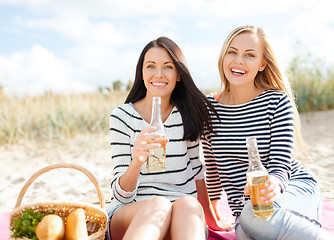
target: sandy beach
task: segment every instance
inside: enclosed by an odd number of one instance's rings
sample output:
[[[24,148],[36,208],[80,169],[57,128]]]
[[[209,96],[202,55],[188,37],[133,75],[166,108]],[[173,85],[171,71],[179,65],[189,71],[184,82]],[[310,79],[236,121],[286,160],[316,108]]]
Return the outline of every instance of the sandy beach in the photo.
[[[24,184],[32,175],[40,169],[49,165],[62,162],[79,164],[93,173],[100,183],[102,191],[105,196],[109,196],[110,178],[110,170],[108,166],[110,162],[109,135],[108,131],[102,135],[80,135],[73,139],[56,140],[48,141],[29,141],[25,140],[18,144],[12,145],[0,145],[0,159],[1,163],[0,174],[1,183],[0,190],[0,211],[10,211],[14,208],[18,195]],[[301,116],[303,135],[310,152],[313,162],[309,161],[302,162],[302,164],[314,174],[320,185],[324,198],[330,199],[334,199],[334,130],[332,126],[334,118],[334,110],[329,111],[302,114]],[[74,169],[57,169],[48,172],[40,176],[29,188],[23,199],[22,205],[30,203],[50,201],[87,201],[98,198],[94,186],[84,174]]]

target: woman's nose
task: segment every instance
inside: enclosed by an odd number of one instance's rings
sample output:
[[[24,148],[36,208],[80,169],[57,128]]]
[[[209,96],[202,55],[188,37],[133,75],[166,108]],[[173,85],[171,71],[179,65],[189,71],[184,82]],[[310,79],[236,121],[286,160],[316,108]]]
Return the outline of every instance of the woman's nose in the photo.
[[[236,55],[235,62],[241,64],[245,63],[244,62],[244,59],[242,55],[241,54],[237,54],[239,55]]]
[[[162,78],[164,76],[163,71],[163,69],[158,68],[156,73],[155,76],[157,78]]]

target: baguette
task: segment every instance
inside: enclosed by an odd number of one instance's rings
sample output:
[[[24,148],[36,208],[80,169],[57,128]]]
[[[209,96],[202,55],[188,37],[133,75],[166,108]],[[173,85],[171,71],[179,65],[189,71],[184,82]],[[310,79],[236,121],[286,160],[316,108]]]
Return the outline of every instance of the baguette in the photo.
[[[74,210],[68,215],[68,216],[66,220],[65,237],[66,240],[84,240],[88,239],[88,235],[86,222],[85,213],[83,209],[82,208],[78,208]]]

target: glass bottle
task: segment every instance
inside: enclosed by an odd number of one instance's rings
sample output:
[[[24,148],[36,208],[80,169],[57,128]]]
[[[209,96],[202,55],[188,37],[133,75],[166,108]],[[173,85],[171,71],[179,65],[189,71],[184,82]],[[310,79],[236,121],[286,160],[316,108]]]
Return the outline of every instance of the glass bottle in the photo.
[[[159,97],[153,97],[152,102],[152,112],[150,126],[155,126],[156,128],[157,129],[153,132],[160,134],[160,137],[156,139],[148,141],[149,145],[151,143],[160,143],[161,145],[159,148],[151,149],[150,148],[149,152],[153,152],[153,156],[148,156],[146,167],[148,171],[156,172],[165,171],[166,167],[166,135],[164,126],[162,121],[161,112],[161,98]]]
[[[266,203],[259,198],[262,196],[261,191],[265,186],[264,185],[269,176],[267,171],[263,165],[261,161],[257,145],[256,139],[255,137],[251,137],[246,139],[246,143],[248,151],[249,165],[246,175],[247,177],[247,182],[249,189],[250,197],[252,205],[253,212],[255,216],[262,217],[267,217],[271,216],[274,212],[273,203]]]

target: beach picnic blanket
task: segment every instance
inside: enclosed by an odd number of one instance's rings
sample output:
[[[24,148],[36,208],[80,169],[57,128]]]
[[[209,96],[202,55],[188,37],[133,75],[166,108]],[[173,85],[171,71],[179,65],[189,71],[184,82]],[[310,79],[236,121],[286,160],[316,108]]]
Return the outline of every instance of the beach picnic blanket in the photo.
[[[334,201],[325,199],[323,201],[323,208],[322,217],[320,221],[321,224],[323,228],[333,233],[334,235]],[[214,231],[210,229],[209,231],[209,235],[208,240],[236,240],[235,233],[235,231],[233,230],[227,232],[225,231]],[[223,216],[228,217],[232,217],[232,212],[229,207],[227,203],[226,196],[223,195],[223,199],[220,201],[219,208],[220,212],[224,213]]]
[[[334,234],[334,201],[332,200],[326,200],[326,198],[323,202],[323,212],[321,221],[320,221],[324,229],[328,230]],[[10,212],[3,212],[1,213],[0,214],[0,239],[8,239],[9,237],[9,220]],[[217,231],[209,230],[209,235],[208,240],[236,240],[235,234],[234,230],[228,232],[222,231]],[[232,217],[232,213],[229,207],[228,206],[227,202],[224,197],[220,202],[220,211],[222,211],[226,217]]]

